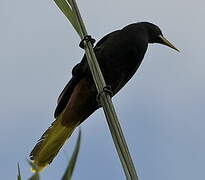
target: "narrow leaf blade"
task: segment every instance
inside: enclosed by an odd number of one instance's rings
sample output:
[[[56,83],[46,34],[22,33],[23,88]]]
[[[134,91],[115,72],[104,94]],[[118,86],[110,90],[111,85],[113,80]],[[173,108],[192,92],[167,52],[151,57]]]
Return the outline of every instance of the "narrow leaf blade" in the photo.
[[[54,0],[54,1],[59,8],[67,18],[70,22],[78,34],[80,35],[80,31],[77,20],[74,14],[70,4],[68,4],[70,3],[65,1],[67,0]]]
[[[70,180],[72,176],[73,172],[73,170],[74,170],[78,155],[80,147],[81,141],[81,130],[80,128],[77,140],[72,156],[69,161],[68,165],[64,174],[61,180]]]
[[[17,176],[17,180],[21,180],[21,176],[19,163],[17,163],[18,172]]]

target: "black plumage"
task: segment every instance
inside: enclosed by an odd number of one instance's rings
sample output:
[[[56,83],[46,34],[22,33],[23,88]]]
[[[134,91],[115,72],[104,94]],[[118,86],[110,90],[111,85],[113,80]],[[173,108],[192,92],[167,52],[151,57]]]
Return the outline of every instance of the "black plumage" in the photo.
[[[41,169],[52,161],[66,140],[72,133],[74,129],[99,107],[99,106],[96,100],[97,92],[87,61],[85,54],[81,62],[74,67],[72,71],[72,77],[59,97],[57,106],[54,115],[56,119],[48,130],[44,134],[34,148],[30,155],[32,161]],[[146,22],[141,22],[128,25],[122,29],[112,32],[105,36],[98,42],[94,48],[95,53],[102,72],[105,79],[106,84],[110,86],[114,96],[126,83],[127,83],[137,70],[143,59],[149,43],[158,43],[166,45],[176,50],[177,50],[169,41],[164,38],[160,29],[160,28],[153,24]]]

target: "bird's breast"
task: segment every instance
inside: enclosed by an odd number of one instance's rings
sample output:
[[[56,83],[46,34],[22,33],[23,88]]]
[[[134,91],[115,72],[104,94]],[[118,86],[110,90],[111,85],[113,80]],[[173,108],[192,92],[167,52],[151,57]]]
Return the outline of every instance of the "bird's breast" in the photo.
[[[143,53],[136,48],[132,47],[134,48],[127,49],[129,48],[123,49],[122,47],[121,51],[107,53],[102,56],[102,55],[98,58],[97,56],[103,74],[106,82],[106,84],[110,85],[115,95],[130,79],[134,74],[140,65],[144,56],[144,53]]]

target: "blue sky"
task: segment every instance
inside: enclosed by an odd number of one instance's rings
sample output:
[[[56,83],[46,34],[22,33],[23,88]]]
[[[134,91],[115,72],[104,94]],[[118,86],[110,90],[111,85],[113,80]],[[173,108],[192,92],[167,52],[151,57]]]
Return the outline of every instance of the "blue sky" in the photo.
[[[205,97],[204,69],[205,65],[204,42],[205,22],[201,19],[205,16],[203,0],[191,1],[168,1],[158,0],[151,2],[147,0],[141,1],[129,1],[115,0],[93,1],[78,1],[86,25],[89,33],[98,40],[109,32],[121,28],[130,23],[142,21],[149,21],[160,26],[164,34],[182,53],[178,53],[161,45],[150,45],[140,69],[131,80],[113,99],[114,103],[134,161],[140,180],[146,180],[155,179],[159,180],[204,179],[205,145],[204,117]],[[0,80],[1,84],[0,103],[1,108],[0,135],[1,139],[0,158],[0,167],[1,177],[7,180],[15,179],[17,170],[16,163],[19,162],[25,178],[31,176],[26,160],[37,140],[53,121],[53,114],[56,104],[57,97],[71,76],[72,67],[82,59],[83,51],[78,47],[79,38],[65,18],[52,1],[30,1],[26,0],[18,1],[1,0],[0,5],[1,39],[0,44],[1,51],[0,56]],[[102,110],[98,110],[82,124],[82,144],[76,169],[73,176],[73,180],[86,179],[115,179],[120,180],[125,178],[119,162]],[[42,180],[55,180],[61,177],[66,166],[66,162],[72,151],[76,138],[76,133],[74,133],[52,164],[42,173]]]

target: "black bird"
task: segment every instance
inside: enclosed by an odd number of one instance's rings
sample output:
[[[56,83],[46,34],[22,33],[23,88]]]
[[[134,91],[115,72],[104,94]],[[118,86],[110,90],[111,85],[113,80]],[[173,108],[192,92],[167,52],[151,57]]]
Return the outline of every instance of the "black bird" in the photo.
[[[52,161],[69,136],[70,137],[75,128],[87,118],[96,110],[100,107],[96,100],[97,92],[87,61],[85,54],[81,62],[74,67],[72,71],[72,78],[65,87],[59,97],[57,106],[54,115],[56,120],[51,125],[42,136],[30,154],[30,158],[40,171],[42,169],[47,165],[52,162]],[[126,83],[127,83],[134,74],[140,65],[147,49],[149,43],[157,43],[165,45],[178,51],[169,41],[164,38],[159,27],[149,22],[132,23],[122,29],[112,32],[105,36],[98,42],[94,48],[95,53],[99,64],[105,79],[106,84],[110,86],[114,96]]]

